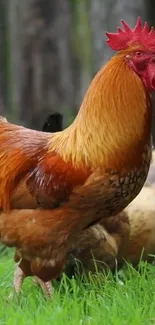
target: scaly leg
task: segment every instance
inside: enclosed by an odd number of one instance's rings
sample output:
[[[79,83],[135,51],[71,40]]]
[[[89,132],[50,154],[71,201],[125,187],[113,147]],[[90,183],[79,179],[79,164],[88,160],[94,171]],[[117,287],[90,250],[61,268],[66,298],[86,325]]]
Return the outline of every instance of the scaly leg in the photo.
[[[14,273],[13,287],[14,287],[12,292],[10,293],[9,298],[9,299],[14,297],[15,292],[17,295],[18,296],[19,296],[21,289],[21,287],[23,283],[25,276],[24,272],[21,270],[19,266],[18,265]]]
[[[53,290],[52,283],[49,281],[45,282],[41,280],[41,279],[36,276],[35,275],[34,282],[39,285],[42,289],[42,290],[46,297],[47,297],[51,298],[53,294]]]

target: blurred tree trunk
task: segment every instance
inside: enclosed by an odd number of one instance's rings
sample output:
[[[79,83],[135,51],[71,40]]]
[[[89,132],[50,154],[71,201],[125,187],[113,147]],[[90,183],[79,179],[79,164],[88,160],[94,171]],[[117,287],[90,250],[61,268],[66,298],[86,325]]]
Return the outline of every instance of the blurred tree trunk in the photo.
[[[0,0],[0,114],[5,114],[5,109],[7,106],[7,70],[8,52],[8,46],[7,41],[8,43],[7,36],[7,0]]]
[[[12,58],[12,85],[14,85],[13,96],[13,103],[17,103],[20,118],[27,126],[40,128],[47,115],[53,111],[63,111],[67,112],[72,106],[73,102],[73,79],[71,66],[72,62],[71,57],[71,37],[70,14],[69,4],[67,0],[59,0],[55,1],[49,0],[16,0],[10,2],[10,26]],[[13,65],[16,61],[16,66]]]
[[[89,0],[27,0],[16,0],[10,1],[9,10],[10,54],[11,69],[10,71],[11,87],[11,96],[12,110],[15,120],[19,117],[22,122],[28,126],[37,128],[41,127],[48,114],[55,111],[63,112],[65,125],[69,121],[69,117],[73,117],[80,105],[83,96],[92,78],[91,41],[88,10]]]
[[[79,109],[80,104],[87,89],[91,81],[93,73],[92,50],[92,43],[89,19],[89,4],[90,6],[89,0],[70,0],[72,4],[72,35],[73,57],[73,69],[75,93],[74,100],[74,105]]]
[[[7,98],[8,94],[7,91],[8,87],[7,78],[7,74],[8,54],[8,49],[7,30],[7,4],[8,4],[7,0],[0,0],[0,115],[6,115],[7,111]],[[6,254],[7,249],[4,245],[0,243],[0,257]]]
[[[8,10],[8,28],[9,50],[9,113],[11,120],[15,121],[18,119],[20,111],[19,106],[20,108],[20,97],[21,69],[20,50],[20,27],[21,29],[20,13],[19,8],[20,10],[19,1],[17,0],[7,0],[9,1]]]
[[[116,31],[118,26],[120,26],[120,20],[123,19],[127,21],[131,26],[134,26],[137,18],[139,15],[143,20],[145,11],[144,8],[144,0],[115,0],[117,1],[109,0],[90,0],[90,24],[92,31],[93,48],[94,68],[95,73],[112,55],[112,51],[108,47],[105,42],[106,38],[105,31],[114,32]]]

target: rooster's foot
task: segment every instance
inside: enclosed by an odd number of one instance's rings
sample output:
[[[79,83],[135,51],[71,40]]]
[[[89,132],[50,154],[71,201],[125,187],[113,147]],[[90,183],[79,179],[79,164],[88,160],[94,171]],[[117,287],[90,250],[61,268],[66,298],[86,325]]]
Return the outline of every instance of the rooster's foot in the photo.
[[[15,298],[14,297],[15,295],[19,296],[23,282],[25,277],[24,272],[20,269],[21,268],[17,266],[17,267],[14,274],[13,287],[14,287],[12,292],[10,294],[8,298],[9,299]]]
[[[43,281],[39,278],[35,276],[34,281],[35,283],[39,285],[42,289],[42,290],[46,297],[51,298],[53,294],[53,290],[52,283],[49,281],[45,282]]]

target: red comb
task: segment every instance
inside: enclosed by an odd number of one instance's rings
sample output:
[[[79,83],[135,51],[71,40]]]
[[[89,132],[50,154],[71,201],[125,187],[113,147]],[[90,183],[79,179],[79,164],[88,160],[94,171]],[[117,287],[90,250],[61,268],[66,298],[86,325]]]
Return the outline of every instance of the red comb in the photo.
[[[128,25],[124,20],[121,20],[122,24],[123,24],[124,30],[119,27],[118,28],[118,32],[116,33],[111,33],[107,32],[106,34],[108,38],[107,42],[109,46],[110,46],[112,50],[120,50],[125,49],[130,45],[135,43],[143,45],[146,48],[150,50],[155,50],[155,31],[153,27],[149,30],[148,24],[146,21],[143,28],[143,26],[140,17],[138,17],[136,25],[134,29],[131,29]]]

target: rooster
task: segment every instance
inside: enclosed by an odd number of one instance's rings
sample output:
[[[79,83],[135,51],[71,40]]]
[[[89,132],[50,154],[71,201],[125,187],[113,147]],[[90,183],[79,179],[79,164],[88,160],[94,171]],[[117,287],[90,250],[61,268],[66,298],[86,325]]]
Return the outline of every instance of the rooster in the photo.
[[[150,164],[152,148],[151,137],[152,115],[152,105],[150,93],[155,90],[155,32],[152,28],[150,32],[146,22],[143,28],[141,18],[138,18],[135,28],[131,29],[126,22],[122,21],[124,29],[118,28],[118,33],[107,33],[108,38],[107,42],[111,49],[117,52],[103,68],[95,76],[85,96],[77,116],[72,124],[64,130],[53,134],[31,130],[15,125],[1,119],[0,124],[0,203],[1,210],[0,221],[0,239],[6,246],[15,246],[18,250],[19,265],[26,275],[35,275],[45,282],[58,277],[63,270],[66,260],[67,254],[79,233],[93,224],[121,212],[139,193],[146,179]]]

